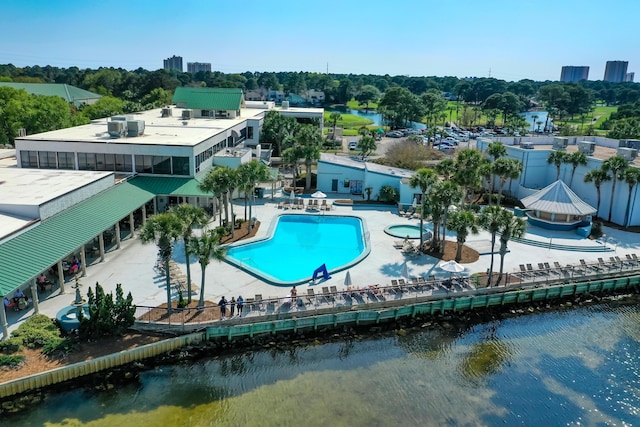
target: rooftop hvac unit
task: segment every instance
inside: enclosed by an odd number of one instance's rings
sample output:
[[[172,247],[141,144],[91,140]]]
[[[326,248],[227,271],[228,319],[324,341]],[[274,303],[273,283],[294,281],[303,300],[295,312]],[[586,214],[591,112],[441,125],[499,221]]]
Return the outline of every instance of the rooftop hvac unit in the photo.
[[[281,106],[283,110],[290,108],[289,107],[289,101],[282,101],[282,106]]]
[[[133,120],[127,122],[127,129],[128,127],[127,135],[130,137],[137,137],[144,134],[145,124],[144,120]]]
[[[183,110],[182,113],[182,119],[185,120],[190,120],[191,118],[191,110]]]
[[[172,109],[169,107],[164,107],[166,108],[162,108],[161,113],[161,117],[171,117],[172,115]]]
[[[113,138],[117,138],[124,137],[127,133],[127,121],[122,121],[117,120],[115,121],[111,121],[107,123],[108,127],[107,131],[109,135]]]
[[[622,147],[617,149],[617,155],[624,158],[625,160],[629,161],[629,162],[634,160],[637,156],[638,150],[631,148],[626,148]]]
[[[554,137],[553,144],[553,149],[556,150],[562,151],[566,150],[566,149],[568,145],[568,138],[564,137]]]
[[[579,143],[578,141],[578,148],[579,152],[583,153],[586,155],[590,155],[594,154],[595,150],[596,144],[595,142],[584,141],[580,141]]]
[[[114,116],[110,119],[113,121],[123,121],[125,122],[134,120],[134,116],[130,115],[117,115],[119,116]]]
[[[625,147],[630,148],[632,148],[638,150],[640,149],[640,140],[631,139],[626,139],[628,140],[625,140],[626,143]]]

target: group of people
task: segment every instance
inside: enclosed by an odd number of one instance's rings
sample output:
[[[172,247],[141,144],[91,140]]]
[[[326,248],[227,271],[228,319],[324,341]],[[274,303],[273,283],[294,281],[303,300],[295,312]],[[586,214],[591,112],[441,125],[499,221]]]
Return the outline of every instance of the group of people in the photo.
[[[223,295],[218,304],[220,309],[221,319],[225,319],[227,315],[227,305],[229,306],[230,314],[231,319],[236,315],[236,307],[237,309],[237,315],[239,318],[242,314],[244,305],[244,300],[242,296],[238,296],[238,298],[231,297],[231,299],[229,302]]]
[[[5,309],[13,308],[14,311],[18,311],[26,308],[28,304],[28,300],[26,296],[22,290],[18,289],[15,293],[12,299],[7,298],[9,297],[4,297],[3,304],[4,302]]]

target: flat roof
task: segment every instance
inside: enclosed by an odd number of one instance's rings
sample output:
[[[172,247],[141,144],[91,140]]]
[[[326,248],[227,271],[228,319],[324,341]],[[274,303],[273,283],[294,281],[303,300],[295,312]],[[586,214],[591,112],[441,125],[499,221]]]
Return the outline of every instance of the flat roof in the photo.
[[[162,109],[155,109],[126,115],[135,120],[144,120],[145,124],[144,134],[137,137],[131,137],[111,138],[107,131],[107,123],[111,118],[93,120],[90,124],[36,134],[18,138],[17,141],[58,141],[86,143],[101,143],[147,145],[194,146],[215,135],[231,128],[250,119],[261,119],[268,109],[250,108],[241,108],[240,117],[227,119],[197,117],[184,121],[182,117],[182,110],[192,110],[171,106],[172,117],[162,117],[161,113]],[[324,110],[320,108],[291,108],[284,110],[277,108],[273,110],[300,114],[305,113],[310,115],[321,114]]]
[[[39,169],[5,168],[0,168],[0,213],[3,205],[25,205],[38,206],[114,173],[112,172],[81,171],[69,170]]]
[[[32,223],[36,221],[35,219],[25,218],[8,214],[4,214],[0,213],[0,242],[6,237],[24,228]]]
[[[396,176],[400,178],[409,178],[414,175],[415,172],[410,170],[387,166],[371,162],[365,162],[352,156],[348,156],[324,153],[321,153],[320,161],[359,169],[366,169],[370,172],[383,174],[391,176]]]

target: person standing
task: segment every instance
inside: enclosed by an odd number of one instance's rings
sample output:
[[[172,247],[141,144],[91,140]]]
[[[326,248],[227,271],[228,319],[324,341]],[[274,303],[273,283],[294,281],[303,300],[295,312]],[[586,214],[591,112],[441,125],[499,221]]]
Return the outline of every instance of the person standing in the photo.
[[[230,311],[230,317],[234,317],[235,307],[236,309],[236,303],[237,303],[234,297],[232,296],[231,300],[229,301]]]
[[[219,300],[218,305],[220,309],[221,320],[226,318],[226,306],[228,302],[225,297],[226,296],[221,296],[223,297]]]
[[[244,300],[242,296],[239,296],[236,301],[237,309],[239,318],[242,314],[243,310]]]
[[[292,305],[293,306],[297,305],[296,304],[297,296],[297,290],[295,286],[293,286],[290,292],[290,297]]]

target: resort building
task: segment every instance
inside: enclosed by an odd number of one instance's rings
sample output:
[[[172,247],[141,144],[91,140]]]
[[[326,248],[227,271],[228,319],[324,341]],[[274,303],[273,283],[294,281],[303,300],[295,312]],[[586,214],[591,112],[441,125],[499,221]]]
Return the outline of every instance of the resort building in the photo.
[[[192,62],[188,62],[187,65],[187,72],[195,74],[196,73],[201,71],[204,72],[211,72],[211,63]]]
[[[171,70],[176,70],[182,72],[183,70],[183,58],[180,56],[173,55],[172,57],[168,58],[163,61],[163,66],[164,70],[170,71]]]
[[[562,66],[561,73],[560,82],[579,82],[582,80],[588,80],[589,66]]]
[[[608,82],[619,83],[624,81],[627,73],[628,61],[607,61],[603,80]]]

